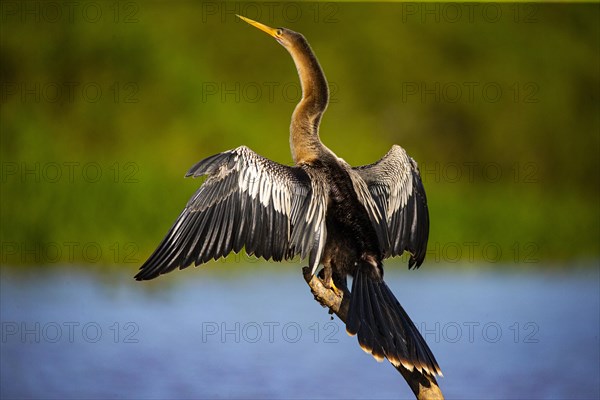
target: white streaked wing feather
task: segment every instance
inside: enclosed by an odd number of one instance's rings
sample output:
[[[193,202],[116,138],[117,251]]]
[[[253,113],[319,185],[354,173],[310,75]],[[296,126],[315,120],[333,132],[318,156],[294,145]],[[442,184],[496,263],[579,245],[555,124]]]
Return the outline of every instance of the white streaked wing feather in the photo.
[[[300,254],[303,258],[310,253],[311,260],[315,258],[318,265],[326,238],[324,232],[327,193],[325,188],[312,171],[306,171],[300,167],[291,167],[276,163],[260,156],[245,146],[209,157],[193,166],[186,176],[207,175],[207,179],[192,197],[166,236],[138,273],[136,279],[150,279],[177,268],[183,269],[193,263],[198,264],[227,255],[232,250],[238,250],[245,246],[249,253],[263,258],[279,260]]]
[[[366,183],[372,200],[379,210],[380,215],[385,216],[382,224],[373,223],[380,237],[380,243],[383,243],[382,248],[385,257],[401,255],[405,251],[411,252],[410,266],[420,266],[425,256],[429,230],[429,218],[426,197],[416,162],[399,146],[394,145],[384,157],[375,163],[369,165],[352,168]],[[359,197],[370,213],[371,205]],[[372,216],[371,221],[377,221],[376,216]]]

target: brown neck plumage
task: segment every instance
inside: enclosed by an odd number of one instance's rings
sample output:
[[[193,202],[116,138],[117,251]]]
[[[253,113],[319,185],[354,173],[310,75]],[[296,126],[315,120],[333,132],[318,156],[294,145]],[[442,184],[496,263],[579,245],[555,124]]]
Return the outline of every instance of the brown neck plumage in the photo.
[[[300,79],[302,90],[302,98],[293,112],[290,130],[290,143],[292,155],[296,164],[309,163],[320,157],[325,148],[319,139],[319,126],[322,115],[327,107],[329,96],[328,85],[324,74],[312,50],[304,37],[300,36],[288,50],[294,60]]]

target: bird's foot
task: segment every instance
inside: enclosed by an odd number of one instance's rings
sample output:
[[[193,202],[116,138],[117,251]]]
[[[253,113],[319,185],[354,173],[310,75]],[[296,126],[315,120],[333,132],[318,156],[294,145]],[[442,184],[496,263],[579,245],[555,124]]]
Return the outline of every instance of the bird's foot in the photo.
[[[340,289],[335,285],[333,277],[331,268],[324,267],[318,274],[318,276],[324,286],[328,289],[334,292],[335,295],[339,297],[343,297],[344,291]]]
[[[331,278],[330,277],[328,281],[324,281],[323,283],[326,288],[332,290],[335,294],[335,295],[339,297],[343,297],[344,291],[338,288],[335,284],[333,279]]]

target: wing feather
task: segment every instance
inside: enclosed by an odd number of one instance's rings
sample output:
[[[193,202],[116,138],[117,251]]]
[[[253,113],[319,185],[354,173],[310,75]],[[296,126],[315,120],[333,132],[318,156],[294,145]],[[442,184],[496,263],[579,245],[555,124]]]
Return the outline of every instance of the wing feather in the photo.
[[[372,213],[370,203],[365,205],[378,234],[384,256],[389,257],[401,255],[405,251],[410,252],[409,268],[420,266],[425,257],[429,232],[429,216],[425,191],[421,179],[417,164],[400,146],[394,145],[384,157],[375,163],[369,165],[352,168],[356,173],[365,182],[372,201],[378,210],[378,215]],[[365,204],[365,190],[358,198]],[[359,186],[355,184],[355,190],[361,190]]]
[[[138,280],[150,279],[178,268],[183,269],[192,264],[198,265],[228,255],[231,251],[238,252],[244,248],[248,254],[278,261],[291,258],[299,254],[303,259],[309,255],[312,264],[319,263],[326,238],[325,227],[325,216],[327,200],[326,188],[315,172],[305,167],[291,167],[276,163],[260,156],[245,146],[206,158],[193,166],[185,176],[207,176],[205,181],[193,196],[157,248],[143,265],[136,276]]]

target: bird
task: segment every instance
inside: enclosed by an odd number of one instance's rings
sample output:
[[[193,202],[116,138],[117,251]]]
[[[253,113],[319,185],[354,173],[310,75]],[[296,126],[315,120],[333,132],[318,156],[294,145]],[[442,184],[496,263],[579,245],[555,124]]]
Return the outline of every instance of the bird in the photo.
[[[426,342],[384,280],[383,259],[409,252],[408,269],[420,267],[425,257],[429,232],[429,214],[426,196],[417,163],[399,145],[394,145],[385,156],[373,164],[352,167],[321,142],[319,129],[321,120],[329,101],[329,87],[323,70],[306,38],[300,33],[284,28],[273,28],[240,15],[240,19],[268,34],[288,51],[297,69],[302,95],[292,114],[289,139],[294,165],[280,164],[262,156],[243,145],[208,157],[192,166],[185,177],[206,177],[159,245],[140,268],[134,279],[149,280],[174,270],[200,265],[243,250],[249,255],[275,261],[289,260],[295,257],[307,259],[312,276],[323,265],[318,274],[327,287],[338,292],[347,287],[348,276],[352,277],[346,332],[357,336],[360,347],[379,361],[387,359],[395,366],[433,376],[442,376],[441,369]]]

